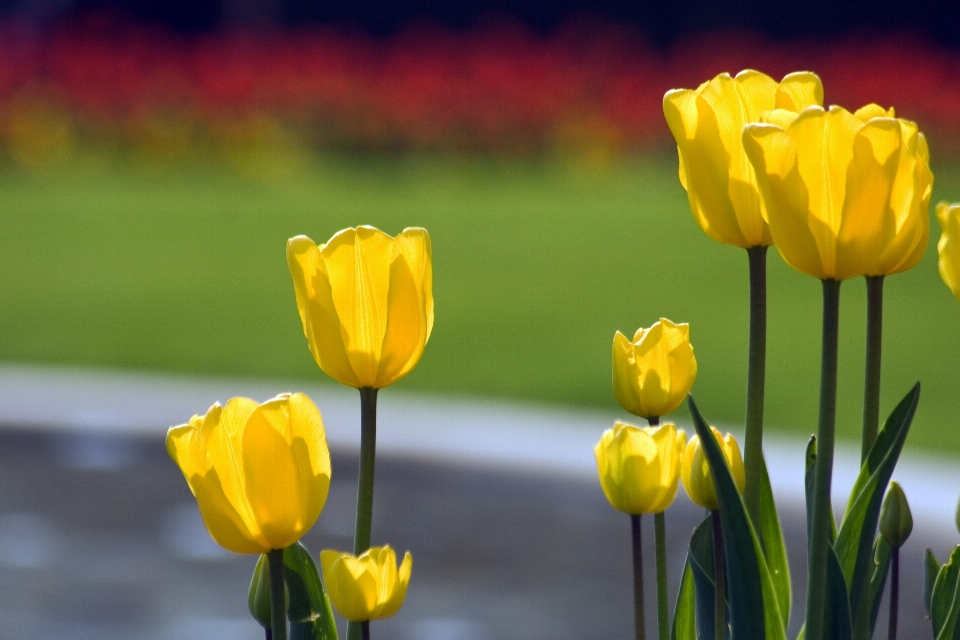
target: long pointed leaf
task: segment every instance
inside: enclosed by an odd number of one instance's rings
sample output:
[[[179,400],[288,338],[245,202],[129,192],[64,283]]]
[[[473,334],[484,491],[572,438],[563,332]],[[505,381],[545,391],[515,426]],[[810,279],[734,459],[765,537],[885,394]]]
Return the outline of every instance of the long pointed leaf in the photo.
[[[761,541],[772,583],[777,595],[778,606],[784,629],[788,626],[791,604],[791,589],[789,563],[785,542],[776,507],[765,460],[761,457],[760,514]]]
[[[688,395],[688,402],[700,443],[709,464],[717,495],[724,540],[724,551],[727,574],[728,598],[732,636],[739,639],[760,640],[785,640],[785,631],[770,574],[756,533],[747,515],[745,506],[735,484],[722,452],[710,429],[700,413],[692,397]]]
[[[934,637],[938,640],[950,640],[956,637],[959,625],[957,624],[960,611],[960,603],[957,602],[958,590],[960,583],[960,546],[956,546],[952,552],[948,560],[941,568],[935,581],[931,596],[931,619]]]
[[[852,640],[852,624],[847,587],[839,561],[832,547],[828,547],[827,570],[827,619],[824,626],[826,640]]]
[[[331,607],[315,564],[308,550],[299,542],[284,550],[285,579],[289,593],[288,618],[291,622],[289,640],[338,640],[337,630]]]
[[[924,555],[923,584],[923,600],[928,616],[931,614],[931,601],[933,588],[937,577],[940,571],[941,566],[932,552],[928,547]]]
[[[691,568],[695,590],[696,628],[700,638],[712,638],[714,633],[714,597],[715,597],[713,537],[711,516],[707,516],[694,530],[690,540],[688,554],[688,563]]]
[[[683,571],[675,608],[671,633],[671,640],[697,640],[696,615],[696,600],[692,565],[689,553]]]

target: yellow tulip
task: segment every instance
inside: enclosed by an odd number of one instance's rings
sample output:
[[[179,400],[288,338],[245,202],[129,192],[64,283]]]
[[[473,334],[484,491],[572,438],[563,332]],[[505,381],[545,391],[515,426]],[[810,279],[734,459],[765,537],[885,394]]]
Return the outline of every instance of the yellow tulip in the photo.
[[[404,601],[412,569],[412,555],[407,551],[398,570],[395,552],[389,545],[383,547],[373,547],[356,557],[348,553],[331,550],[323,550],[320,555],[324,579],[328,595],[333,605],[342,616],[351,622],[357,622],[390,617],[399,610]]]
[[[235,553],[264,553],[292,545],[314,524],[324,505],[328,492],[331,473],[329,454],[320,412],[306,395],[296,393],[280,395],[261,404],[247,398],[233,398],[224,405],[214,404],[202,418],[196,415],[186,424],[169,428],[166,438],[168,454],[177,463],[197,501],[206,528],[217,543]]]
[[[341,383],[356,388],[382,388],[395,382],[410,372],[419,360],[433,328],[434,310],[430,236],[424,228],[408,228],[394,238],[373,227],[361,226],[340,231],[320,247],[304,235],[291,238],[287,245],[287,260],[294,284],[299,315],[314,359],[323,371]]]
[[[685,434],[670,423],[657,427],[640,428],[635,426],[617,422],[613,428],[605,431],[594,449],[601,487],[610,504],[617,510],[633,515],[664,512],[672,503],[678,489],[680,466],[680,453],[685,442]]]
[[[663,107],[666,120],[678,146],[680,182],[688,192],[689,203],[696,221],[712,239],[738,247],[769,246],[773,241],[765,219],[764,204],[759,194],[755,172],[743,151],[742,130],[747,123],[760,121],[761,114],[774,109],[783,109],[798,112],[808,106],[822,104],[823,92],[820,80],[814,73],[798,72],[789,74],[779,83],[762,73],[745,69],[734,77],[724,72],[694,90],[684,89],[671,90],[664,96]]]
[[[710,510],[716,510],[718,506],[716,492],[706,456],[703,451],[698,436],[694,436],[687,444],[681,456],[681,480],[685,490],[693,502]],[[723,453],[738,491],[743,493],[745,485],[745,472],[739,444],[730,433],[722,437],[717,429],[710,427],[713,434]]]
[[[615,333],[613,344],[613,385],[616,399],[625,410],[645,418],[657,417],[666,415],[678,408],[692,387],[697,373],[697,363],[689,338],[689,324],[675,324],[662,317],[657,323],[647,329],[638,329],[631,343],[619,330]]]
[[[811,106],[795,117],[771,114],[769,123],[746,125],[743,135],[745,149],[757,172],[772,236],[784,260],[798,270],[821,279],[842,280],[857,276],[882,276],[902,272],[916,265],[925,251],[929,234],[928,209],[933,180],[926,141],[913,122],[895,118],[892,112],[871,104],[853,113],[833,105],[829,110]]]
[[[936,208],[936,214],[941,227],[942,233],[937,245],[939,257],[939,272],[944,282],[960,301],[960,204],[949,204],[941,201]]]

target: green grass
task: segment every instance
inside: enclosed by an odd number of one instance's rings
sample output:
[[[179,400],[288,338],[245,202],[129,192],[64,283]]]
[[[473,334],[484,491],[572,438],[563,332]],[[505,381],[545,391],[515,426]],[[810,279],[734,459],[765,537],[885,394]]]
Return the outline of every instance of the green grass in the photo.
[[[300,328],[284,256],[285,239],[302,232],[320,243],[345,226],[373,224],[391,233],[416,224],[430,229],[434,248],[436,327],[419,367],[397,387],[614,408],[610,379],[611,340],[615,329],[629,334],[662,316],[689,323],[701,371],[694,390],[703,413],[716,422],[741,422],[744,404],[747,330],[747,253],[709,240],[693,222],[671,157],[633,160],[604,171],[585,172],[534,161],[493,161],[422,157],[403,160],[332,157],[288,176],[256,181],[203,168],[153,171],[131,167],[89,172],[78,168],[45,173],[0,172],[0,360],[120,367],[207,374],[320,379]],[[935,243],[940,231],[934,222],[929,252],[916,270],[887,279],[882,412],[887,413],[917,378],[925,386],[911,444],[960,450],[960,308],[937,275]],[[820,283],[785,266],[771,250],[767,425],[803,434],[815,431],[819,377]],[[863,381],[864,285],[861,278],[842,285],[839,429],[842,437],[857,438]],[[960,165],[939,168],[935,200],[960,197]]]

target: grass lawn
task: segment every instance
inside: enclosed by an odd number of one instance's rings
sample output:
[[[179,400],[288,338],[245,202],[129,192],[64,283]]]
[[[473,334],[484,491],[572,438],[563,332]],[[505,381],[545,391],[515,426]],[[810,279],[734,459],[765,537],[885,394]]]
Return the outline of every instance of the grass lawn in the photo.
[[[627,162],[605,171],[578,171],[534,161],[494,161],[425,157],[402,160],[332,157],[282,177],[252,180],[210,169],[146,170],[135,166],[95,171],[77,168],[37,173],[0,172],[0,361],[110,366],[181,372],[314,379],[323,375],[312,361],[302,335],[284,257],[285,239],[302,232],[320,243],[345,226],[373,224],[392,234],[409,225],[429,228],[434,246],[436,326],[420,366],[397,387],[615,408],[610,382],[611,338],[617,329],[629,334],[662,316],[689,323],[701,371],[693,391],[707,418],[719,422],[741,422],[744,404],[747,336],[747,253],[709,241],[692,220],[672,156]],[[914,271],[887,279],[882,410],[885,415],[918,378],[924,386],[918,417],[908,447],[960,447],[960,307],[938,277],[935,245],[940,228],[933,222],[929,252]],[[770,252],[767,423],[771,428],[805,434],[816,430],[820,325],[820,282],[787,268],[773,248]],[[853,439],[859,431],[863,373],[864,284],[861,278],[842,285],[839,428],[842,437]],[[960,165],[937,167],[935,199],[960,199]]]

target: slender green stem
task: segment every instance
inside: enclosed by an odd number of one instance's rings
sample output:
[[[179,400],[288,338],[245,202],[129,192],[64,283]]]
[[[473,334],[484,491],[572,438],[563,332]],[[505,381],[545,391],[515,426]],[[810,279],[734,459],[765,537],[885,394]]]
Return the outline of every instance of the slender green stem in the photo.
[[[665,533],[665,514],[661,512],[654,515],[656,556],[657,590],[658,622],[659,640],[669,640],[670,636],[669,627],[669,616],[667,596],[666,538]]]
[[[635,640],[645,640],[645,635],[643,580],[642,546],[641,541],[641,515],[631,515],[632,550],[633,556],[634,607],[635,623]]]
[[[271,630],[270,637],[274,640],[287,640],[285,589],[283,549],[270,550],[267,555],[270,579],[271,605]]]
[[[370,621],[364,621],[360,623],[361,627],[362,635],[362,640],[370,640]]]
[[[877,436],[879,423],[881,368],[882,335],[883,293],[884,276],[866,276],[867,296],[867,314],[865,376],[861,463],[865,461]]]
[[[377,389],[366,387],[360,389],[361,409],[361,438],[357,505],[353,552],[356,557],[370,548],[372,520],[376,442],[376,417]],[[361,622],[349,622],[347,632],[347,640],[360,640],[362,636]]]
[[[814,473],[812,513],[807,516],[811,519],[808,552],[805,634],[806,640],[823,640],[826,590],[826,576],[832,505],[830,499],[835,436],[836,401],[840,281],[823,279],[823,323],[819,422],[817,436],[817,454],[814,466]]]
[[[727,621],[726,616],[726,585],[723,536],[719,510],[711,510],[711,516],[713,535],[715,600],[714,604],[715,640],[726,640]]]
[[[745,488],[744,497],[747,510],[758,532],[760,519],[760,486],[762,455],[765,378],[767,309],[766,260],[768,246],[755,246],[748,249],[750,293],[749,340],[748,373],[744,449]]]
[[[888,640],[896,640],[897,635],[898,617],[899,585],[899,563],[900,547],[893,547],[891,557],[891,588],[889,606]]]

